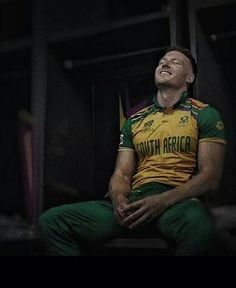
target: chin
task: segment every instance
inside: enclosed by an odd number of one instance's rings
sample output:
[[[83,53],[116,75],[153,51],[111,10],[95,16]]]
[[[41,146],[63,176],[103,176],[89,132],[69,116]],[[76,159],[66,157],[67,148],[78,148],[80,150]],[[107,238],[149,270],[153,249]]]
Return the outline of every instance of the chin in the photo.
[[[159,81],[156,81],[157,85],[158,86],[165,85],[166,86],[170,86],[171,84],[171,82],[167,80],[163,80]]]

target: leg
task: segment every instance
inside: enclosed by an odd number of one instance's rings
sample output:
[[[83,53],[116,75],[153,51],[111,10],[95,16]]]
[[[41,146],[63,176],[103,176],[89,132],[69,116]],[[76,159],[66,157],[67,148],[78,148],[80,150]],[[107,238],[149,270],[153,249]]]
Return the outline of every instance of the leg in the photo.
[[[49,255],[63,255],[72,256],[81,255],[81,247],[83,243],[91,244],[117,236],[122,230],[118,224],[113,214],[113,209],[112,204],[108,201],[90,201],[74,204],[64,205],[59,207],[53,208],[44,213],[40,218],[39,224],[44,243]]]
[[[175,254],[179,256],[209,255],[212,247],[213,241],[214,228],[212,220],[210,215],[206,209],[200,201],[190,199],[181,202],[171,207],[162,214],[158,220],[158,228],[160,231],[166,238],[175,242],[177,246]]]

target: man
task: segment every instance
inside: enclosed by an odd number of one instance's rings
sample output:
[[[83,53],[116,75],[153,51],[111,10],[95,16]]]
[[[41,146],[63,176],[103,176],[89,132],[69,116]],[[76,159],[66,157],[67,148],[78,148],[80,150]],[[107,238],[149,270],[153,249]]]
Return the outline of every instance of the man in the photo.
[[[109,186],[109,195],[111,200],[82,202],[77,204],[66,205],[49,210],[40,218],[40,224],[42,235],[49,253],[53,255],[81,255],[83,245],[93,244],[111,238],[121,236],[133,230],[146,228],[157,229],[163,237],[175,243],[175,255],[208,255],[212,244],[213,228],[211,217],[199,198],[207,193],[216,190],[222,177],[225,149],[224,127],[219,114],[215,109],[198,101],[188,98],[188,91],[196,78],[197,70],[195,61],[188,50],[178,47],[173,47],[168,49],[159,64],[155,72],[155,81],[158,91],[154,99],[154,104],[133,115],[125,124],[121,132],[120,146],[114,173],[111,178]]]

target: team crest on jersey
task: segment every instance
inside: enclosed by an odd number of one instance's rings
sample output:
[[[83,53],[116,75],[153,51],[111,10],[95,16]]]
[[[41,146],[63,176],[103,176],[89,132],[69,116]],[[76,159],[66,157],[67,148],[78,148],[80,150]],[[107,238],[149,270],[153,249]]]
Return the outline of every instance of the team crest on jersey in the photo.
[[[150,120],[152,121],[149,121],[145,123],[143,128],[142,131],[142,132],[146,132],[149,131],[154,122],[154,120]]]
[[[222,121],[218,121],[216,125],[216,128],[221,131],[224,130],[224,125]]]
[[[188,116],[184,116],[180,118],[179,124],[181,127],[185,127],[189,122],[189,117]]]

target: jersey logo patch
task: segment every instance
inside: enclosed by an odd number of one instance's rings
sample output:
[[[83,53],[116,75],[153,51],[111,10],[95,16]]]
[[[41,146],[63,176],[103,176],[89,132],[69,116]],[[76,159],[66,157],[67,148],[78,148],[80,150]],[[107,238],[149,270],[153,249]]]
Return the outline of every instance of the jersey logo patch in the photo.
[[[154,120],[150,120],[152,121],[149,121],[145,123],[143,128],[142,131],[143,132],[147,132],[149,129],[150,131],[150,129],[154,122]]]
[[[216,125],[216,128],[221,131],[224,130],[224,125],[222,121],[218,121]]]
[[[185,127],[189,122],[189,117],[188,116],[185,116],[181,117],[181,118],[179,122],[179,124],[181,127]]]

